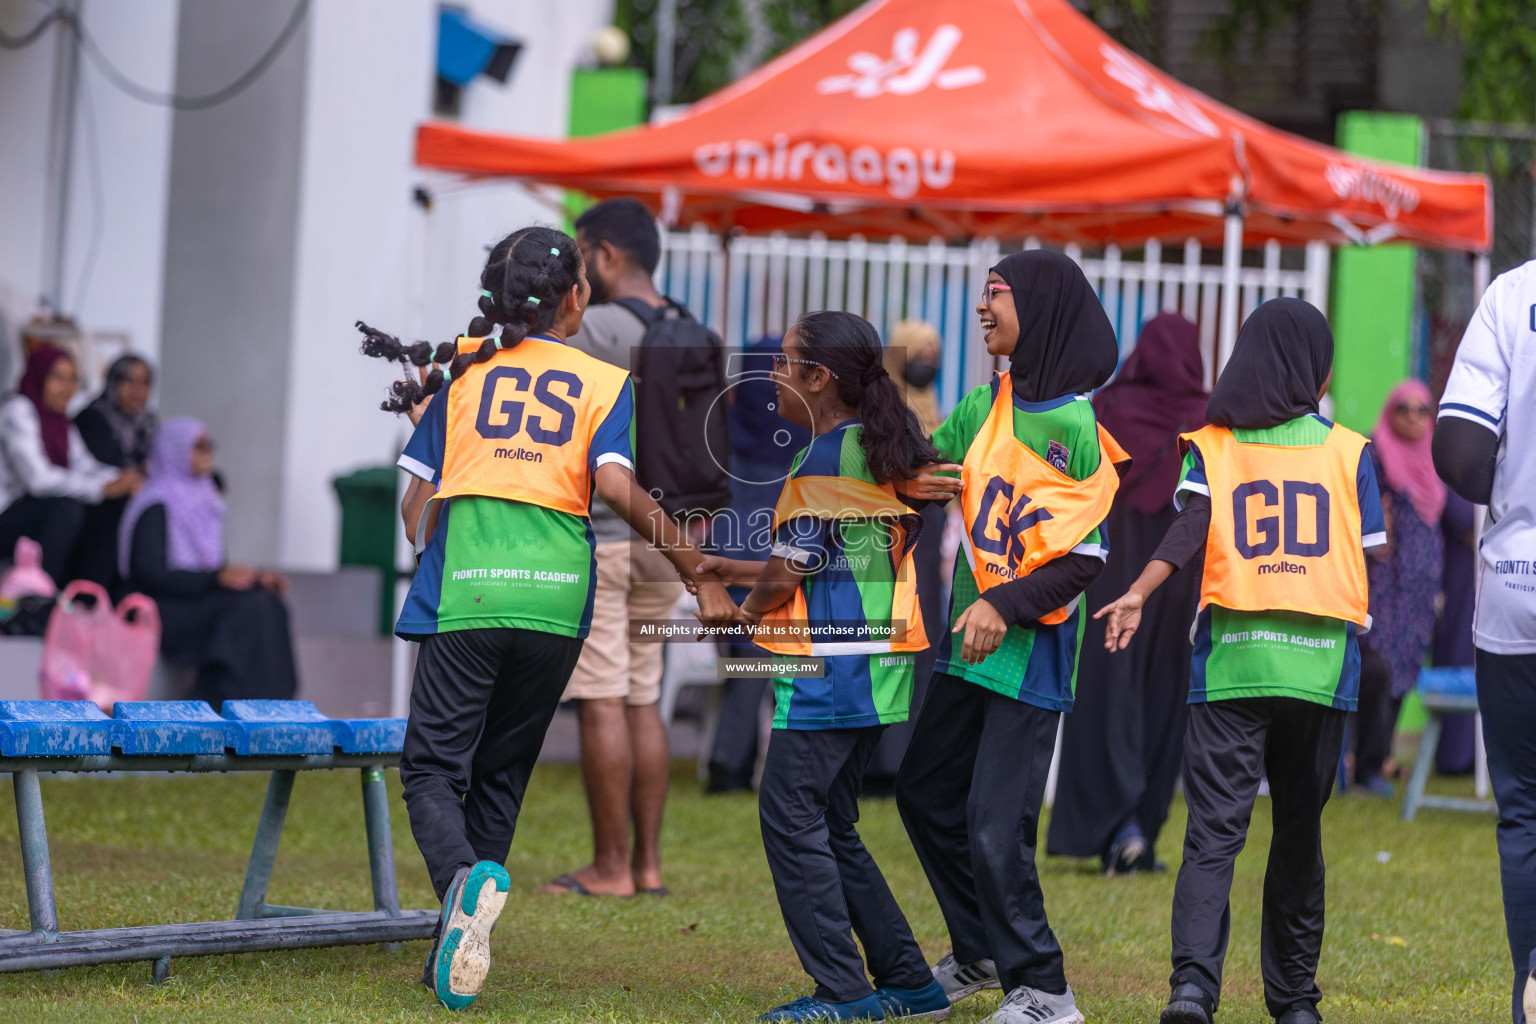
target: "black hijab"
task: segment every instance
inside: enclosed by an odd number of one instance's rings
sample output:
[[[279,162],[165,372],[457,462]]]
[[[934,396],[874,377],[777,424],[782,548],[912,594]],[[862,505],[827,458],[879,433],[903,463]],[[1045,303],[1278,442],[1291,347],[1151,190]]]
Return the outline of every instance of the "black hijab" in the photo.
[[[1011,254],[992,268],[1011,288],[1019,326],[1019,341],[1009,360],[1013,392],[1024,402],[1041,402],[1094,390],[1106,382],[1117,368],[1119,352],[1114,331],[1095,292],[1075,262],[1062,253],[1040,249]]]
[[[1243,324],[1231,356],[1212,391],[1205,415],[1210,423],[1230,428],[1265,429],[1318,411],[1318,394],[1331,371],[1334,341],[1327,319],[1317,308],[1298,298],[1276,298],[1260,304]]]

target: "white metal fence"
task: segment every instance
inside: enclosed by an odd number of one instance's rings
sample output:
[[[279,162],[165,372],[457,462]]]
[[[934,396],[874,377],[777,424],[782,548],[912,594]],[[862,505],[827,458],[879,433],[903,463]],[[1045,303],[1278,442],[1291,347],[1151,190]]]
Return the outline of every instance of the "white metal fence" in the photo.
[[[996,239],[978,239],[965,246],[951,246],[938,239],[914,245],[898,237],[880,243],[857,236],[838,242],[815,234],[805,238],[740,235],[725,241],[698,225],[692,231],[667,233],[656,277],[659,289],[687,306],[735,349],[766,334],[781,334],[803,311],[838,308],[861,314],[886,335],[904,318],[924,319],[938,328],[946,342],[939,384],[941,405],[951,408],[969,388],[986,381],[993,369],[973,311],[989,269],[1005,251]],[[1123,355],[1132,348],[1142,325],[1161,311],[1179,311],[1199,325],[1208,381],[1228,355],[1217,346],[1223,267],[1206,261],[1199,243],[1192,239],[1172,252],[1150,239],[1131,258],[1116,244],[1087,257],[1075,244],[1065,248],[1094,286],[1119,337]],[[1260,266],[1243,266],[1238,276],[1240,321],[1261,302],[1280,295],[1301,297],[1326,310],[1329,260],[1327,246],[1316,242],[1288,261],[1277,242],[1263,247]],[[1027,239],[1023,248],[1039,248],[1038,240]]]

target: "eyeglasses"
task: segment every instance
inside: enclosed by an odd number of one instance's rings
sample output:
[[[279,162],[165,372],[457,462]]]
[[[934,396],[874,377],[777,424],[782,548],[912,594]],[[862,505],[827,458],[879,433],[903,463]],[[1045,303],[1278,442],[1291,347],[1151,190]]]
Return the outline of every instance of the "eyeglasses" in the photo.
[[[1005,284],[993,282],[988,282],[984,286],[981,298],[982,304],[987,304],[1000,293],[1013,291],[1011,286]]]
[[[1395,413],[1422,417],[1426,417],[1430,415],[1432,410],[1428,405],[1421,404],[1398,403],[1394,408]]]
[[[788,364],[796,364],[810,366],[821,366],[825,368],[824,364],[811,360],[788,357],[781,353],[775,353],[772,358],[772,368],[774,373],[786,374]],[[838,375],[828,368],[828,373],[836,380]]]

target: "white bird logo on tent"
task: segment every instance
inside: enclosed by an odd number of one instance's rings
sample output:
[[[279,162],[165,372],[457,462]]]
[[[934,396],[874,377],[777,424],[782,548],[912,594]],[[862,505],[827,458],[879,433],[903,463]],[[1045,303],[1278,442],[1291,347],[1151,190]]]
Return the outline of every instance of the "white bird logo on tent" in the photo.
[[[893,37],[892,56],[887,60],[867,51],[858,51],[848,56],[847,63],[853,73],[829,76],[818,81],[817,91],[823,95],[851,93],[858,98],[872,98],[883,94],[910,95],[920,92],[932,85],[948,90],[979,84],[986,80],[985,70],[976,65],[949,68],[945,66],[963,36],[959,27],[947,24],[936,28],[925,46],[919,49],[920,33],[914,28],[902,28]]]

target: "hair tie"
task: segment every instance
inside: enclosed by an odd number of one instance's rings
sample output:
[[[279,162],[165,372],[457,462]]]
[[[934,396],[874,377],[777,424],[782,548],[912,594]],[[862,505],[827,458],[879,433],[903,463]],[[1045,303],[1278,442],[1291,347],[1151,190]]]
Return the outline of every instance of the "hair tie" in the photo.
[[[451,377],[451,367],[441,370],[441,376],[442,382],[445,386],[450,383]]]
[[[876,363],[866,369],[860,377],[861,386],[868,387],[880,379],[889,375],[882,364]]]
[[[481,288],[480,295],[488,299],[492,299],[494,302],[495,296],[490,290]]]
[[[502,350],[502,343],[501,339],[498,335],[497,337],[493,339],[494,346],[497,351]]]
[[[537,297],[531,296],[527,296],[526,302],[530,303],[536,306],[540,305],[540,301]]]
[[[560,251],[558,248],[552,247],[550,251],[551,255],[559,257]]]

